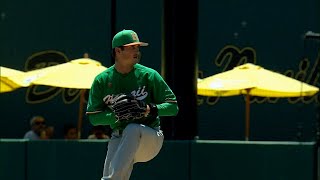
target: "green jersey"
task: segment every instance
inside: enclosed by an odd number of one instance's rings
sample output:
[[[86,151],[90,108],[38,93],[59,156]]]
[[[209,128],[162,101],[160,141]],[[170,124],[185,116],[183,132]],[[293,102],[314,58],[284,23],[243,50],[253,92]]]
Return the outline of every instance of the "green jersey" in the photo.
[[[156,104],[158,111],[158,117],[148,116],[138,120],[132,121],[134,122],[146,125],[152,127],[160,126],[160,120],[159,116],[173,116],[177,114],[178,108],[176,97],[170,88],[166,83],[158,72],[140,64],[135,64],[133,70],[127,74],[121,74],[115,69],[114,65],[98,75],[95,79],[90,90],[87,108],[87,114],[91,123],[94,125],[109,125],[113,129],[118,129],[123,130],[128,123],[116,121],[115,116],[111,109],[108,107],[114,98],[121,93],[130,94],[136,97],[136,99],[143,101],[147,104],[152,103]]]

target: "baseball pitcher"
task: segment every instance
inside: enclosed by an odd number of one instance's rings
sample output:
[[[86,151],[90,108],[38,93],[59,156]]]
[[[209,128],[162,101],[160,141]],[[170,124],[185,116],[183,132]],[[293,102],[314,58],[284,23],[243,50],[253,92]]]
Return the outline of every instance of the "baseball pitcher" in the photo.
[[[157,71],[139,64],[140,54],[139,47],[148,45],[148,43],[140,42],[137,34],[131,30],[122,30],[115,35],[112,42],[112,53],[115,60],[115,64],[97,76],[94,81],[90,90],[88,104],[86,113],[90,121],[94,125],[110,125],[113,131],[111,139],[108,144],[108,149],[104,165],[102,180],[129,180],[135,162],[146,162],[154,158],[159,152],[162,146],[164,138],[160,126],[160,121],[159,116],[175,116],[178,112],[178,107],[175,95]]]

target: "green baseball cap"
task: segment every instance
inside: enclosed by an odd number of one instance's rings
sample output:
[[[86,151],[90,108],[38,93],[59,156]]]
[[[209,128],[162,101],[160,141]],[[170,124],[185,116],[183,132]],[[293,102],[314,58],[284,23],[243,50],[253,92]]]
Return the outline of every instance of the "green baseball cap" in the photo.
[[[140,42],[138,37],[137,33],[132,30],[126,30],[124,29],[116,34],[113,38],[112,43],[112,49],[116,47],[124,46],[137,45],[144,46],[148,46],[148,43],[142,42]]]

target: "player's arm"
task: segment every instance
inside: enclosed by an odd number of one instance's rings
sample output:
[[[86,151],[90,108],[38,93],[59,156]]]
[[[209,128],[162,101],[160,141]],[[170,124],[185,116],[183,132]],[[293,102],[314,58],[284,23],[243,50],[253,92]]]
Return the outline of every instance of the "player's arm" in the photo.
[[[101,87],[99,79],[96,78],[93,83],[89,93],[89,97],[88,102],[86,114],[88,117],[91,124],[96,125],[109,125],[113,123],[114,123],[114,114],[111,110],[110,108],[106,107],[106,106],[103,100],[103,90]]]
[[[114,113],[105,111],[100,111],[102,112],[89,112],[85,113],[88,115],[89,120],[91,123],[91,124],[95,126],[100,125],[109,125],[113,123],[111,122],[115,122],[111,120],[115,118],[114,115]]]
[[[158,115],[161,116],[176,116],[179,110],[175,94],[172,91],[165,81],[163,79],[160,74],[156,72],[154,75],[153,82],[154,80],[154,88],[153,95],[158,111]]]

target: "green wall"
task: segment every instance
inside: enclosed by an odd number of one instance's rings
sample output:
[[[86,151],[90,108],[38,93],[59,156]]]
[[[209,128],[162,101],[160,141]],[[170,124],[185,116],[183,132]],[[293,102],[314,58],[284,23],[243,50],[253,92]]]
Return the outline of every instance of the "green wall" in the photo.
[[[210,180],[215,179],[224,180],[237,179],[258,180],[256,179],[267,180],[273,179],[282,180],[314,180],[316,176],[316,162],[317,156],[315,143],[279,142],[271,142],[219,141],[165,141],[162,149],[156,158],[147,163],[139,163],[135,165],[131,180],[144,179],[165,180]],[[107,141],[94,141],[90,140],[68,141],[59,140],[41,141],[33,141],[0,139],[0,179],[21,180],[54,180],[58,179],[63,180],[76,179],[80,180],[97,179],[101,177],[103,166],[107,148]]]
[[[315,175],[316,156],[314,143],[301,143],[279,142],[251,142],[251,143],[232,141],[199,141],[193,145],[191,151],[191,159],[192,179],[201,179],[205,180],[220,179],[231,180],[236,179],[269,180],[274,179],[278,180],[299,179],[314,179]]]
[[[8,179],[19,180],[17,179],[25,180],[26,178],[27,171],[26,166],[27,161],[26,158],[26,151],[27,141],[25,140],[6,140],[0,139],[0,179]]]
[[[239,64],[250,62],[261,66],[267,69],[281,73],[319,87],[319,81],[320,53],[320,41],[312,40],[303,41],[304,34],[308,31],[320,32],[320,0],[296,1],[256,1],[248,0],[236,1],[232,0],[216,1],[199,0],[199,39],[198,43],[199,57],[199,69],[200,77],[207,77],[230,69]],[[251,112],[250,135],[250,140],[273,140],[296,141],[311,141],[315,139],[315,135],[317,120],[317,110],[319,113],[319,95],[311,98],[263,98],[253,97],[250,101]],[[236,139],[244,140],[245,124],[245,96],[213,98],[199,96],[198,121],[200,139]]]

